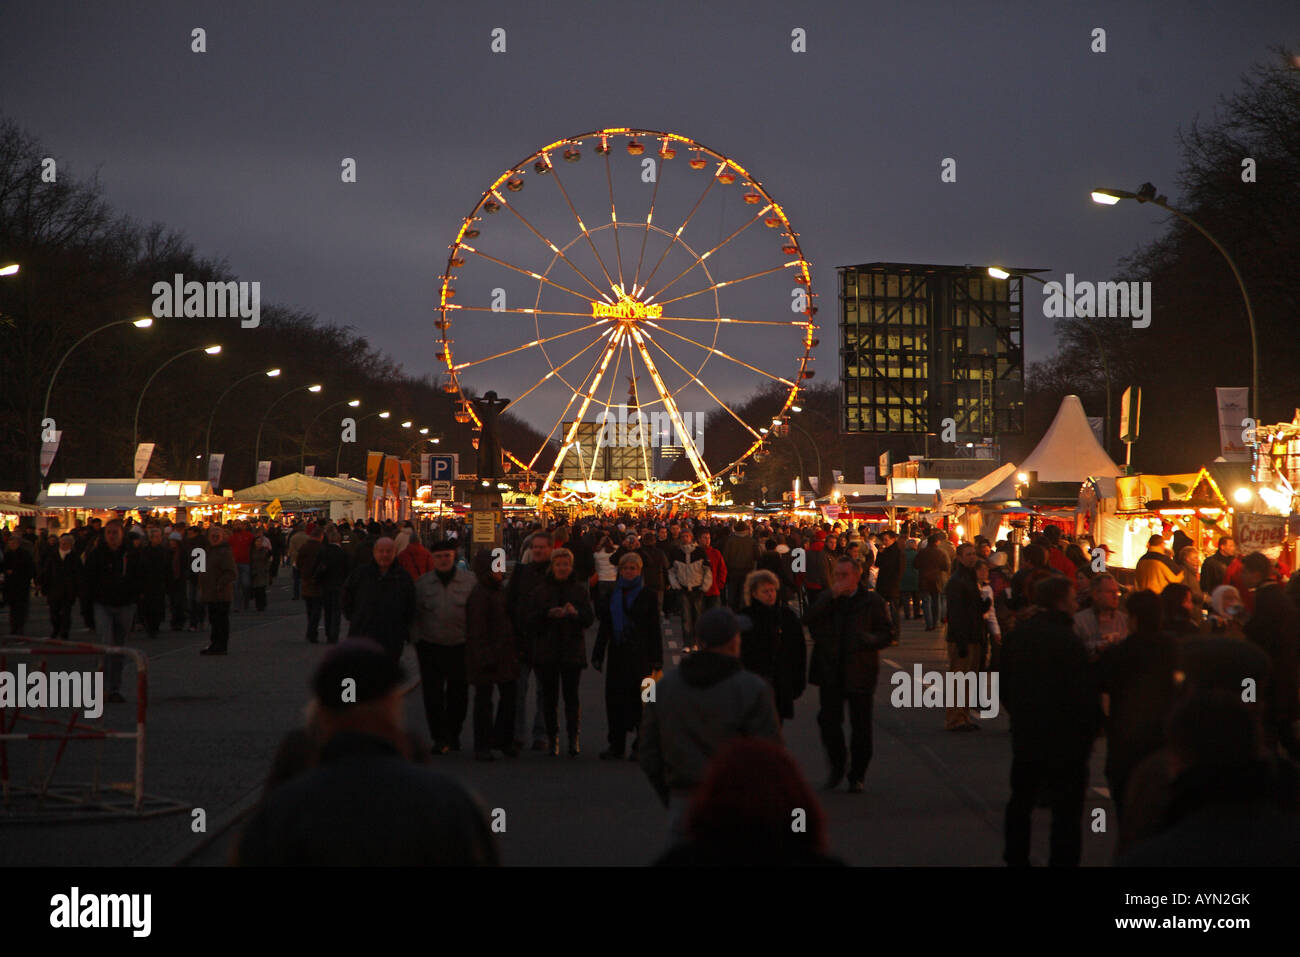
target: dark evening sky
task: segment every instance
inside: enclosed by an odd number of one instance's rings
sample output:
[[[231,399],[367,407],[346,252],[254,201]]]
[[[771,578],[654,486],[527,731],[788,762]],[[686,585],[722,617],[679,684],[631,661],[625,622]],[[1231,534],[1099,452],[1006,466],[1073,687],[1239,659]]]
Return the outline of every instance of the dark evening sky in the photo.
[[[1206,117],[1270,45],[1297,43],[1295,2],[1076,3],[618,2],[471,3],[75,3],[7,2],[0,30],[0,110],[41,139],[66,173],[98,173],[115,208],[143,221],[159,220],[184,232],[203,255],[225,257],[240,279],[261,281],[263,301],[291,305],[355,327],[415,373],[433,372],[437,280],[460,221],[499,173],[551,140],[603,127],[630,126],[679,132],[737,159],[760,179],[800,233],[827,326],[835,321],[835,266],[870,261],[1018,264],[1108,279],[1117,259],[1160,230],[1158,211],[1132,205],[1102,210],[1087,199],[1094,184],[1134,189],[1148,179],[1176,199],[1177,128]],[[1026,336],[1031,361],[1053,349],[1049,320],[1033,307]],[[738,397],[757,384],[735,366],[717,370],[719,387]],[[735,227],[716,215],[692,227],[705,248]],[[823,333],[817,353],[824,383],[836,373],[835,336]],[[357,159],[358,182],[340,182],[342,158]],[[206,29],[207,53],[191,53],[190,30]],[[1105,28],[1107,53],[1090,52],[1091,30]],[[940,162],[956,158],[957,182],[940,182]],[[491,53],[491,30],[506,29],[506,53]],[[807,53],[790,51],[794,28],[806,30]]]

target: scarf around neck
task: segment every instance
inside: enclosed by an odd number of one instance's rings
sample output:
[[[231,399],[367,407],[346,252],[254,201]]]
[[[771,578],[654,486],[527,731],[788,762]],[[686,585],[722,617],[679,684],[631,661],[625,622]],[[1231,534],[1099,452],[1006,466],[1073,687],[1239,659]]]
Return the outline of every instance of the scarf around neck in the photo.
[[[627,612],[643,590],[643,576],[638,575],[635,579],[628,579],[621,576],[617,579],[614,593],[611,597],[611,620],[613,628],[613,637],[615,645],[621,645],[626,639]]]

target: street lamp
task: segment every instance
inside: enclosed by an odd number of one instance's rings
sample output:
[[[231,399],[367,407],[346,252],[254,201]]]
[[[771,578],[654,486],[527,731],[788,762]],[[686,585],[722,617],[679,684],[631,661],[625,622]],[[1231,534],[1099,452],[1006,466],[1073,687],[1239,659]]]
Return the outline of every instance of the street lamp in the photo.
[[[304,432],[301,445],[300,454],[300,471],[305,471],[305,451],[308,437],[310,430],[323,415],[331,410],[344,405],[355,408],[360,406],[362,400],[356,399],[350,400],[342,400],[326,407],[319,412],[311,421]]]
[[[391,411],[386,410],[369,413],[357,420],[357,425],[369,418],[376,416],[383,419],[388,419],[391,415]],[[339,474],[341,458],[341,451],[344,443],[341,437],[336,454],[336,460],[335,477]]]
[[[1102,364],[1106,388],[1105,441],[1102,448],[1108,453],[1111,439],[1112,403],[1113,387],[1104,345],[1096,330],[1090,323],[1085,326],[1093,337],[1098,347],[1098,354]],[[1046,286],[1049,282],[1033,272],[1008,268],[992,265],[986,270],[993,279],[1004,280],[1014,276],[1033,279]]]
[[[20,270],[19,264],[15,263],[10,263],[0,267],[0,276],[9,276],[17,274]]]
[[[1228,264],[1242,295],[1246,310],[1251,338],[1252,362],[1251,414],[1254,421],[1259,422],[1259,363],[1257,331],[1252,305],[1241,275],[1233,259],[1222,245],[1203,227],[1186,213],[1169,205],[1165,196],[1159,195],[1152,184],[1144,183],[1136,193],[1117,189],[1099,188],[1091,192],[1092,201],[1101,205],[1114,206],[1124,199],[1133,199],[1140,203],[1150,202],[1175,215],[1196,229],[1218,250]]]
[[[256,472],[260,458],[260,440],[264,426],[271,412],[282,400],[299,391],[306,391],[314,393],[322,392],[323,386],[319,384],[313,384],[305,387],[300,386],[290,390],[280,396],[269,405],[259,424],[255,446],[254,467],[255,471],[254,476],[256,480]]]
[[[129,323],[137,328],[148,328],[152,326],[154,320],[150,317],[139,317],[141,318],[115,320],[90,331],[77,340],[63,355],[50,378],[45,397],[42,414],[42,422],[48,415],[48,408],[53,386],[59,372],[66,361],[74,350],[82,343],[92,336],[99,332],[112,327]],[[17,266],[13,266],[14,270],[17,271]]]
[[[271,378],[278,377],[282,371],[279,367],[252,373],[236,381],[226,388],[213,405],[206,433],[204,459],[206,460],[210,454],[210,438],[216,411],[222,400],[238,385],[260,375]]]
[[[205,347],[196,347],[185,350],[173,356],[160,365],[147,380],[139,395],[135,411],[133,431],[132,455],[138,447],[138,422],[143,400],[149,386],[159,373],[173,362],[180,358],[193,353],[200,352],[213,356],[220,354],[222,347],[218,344]]]

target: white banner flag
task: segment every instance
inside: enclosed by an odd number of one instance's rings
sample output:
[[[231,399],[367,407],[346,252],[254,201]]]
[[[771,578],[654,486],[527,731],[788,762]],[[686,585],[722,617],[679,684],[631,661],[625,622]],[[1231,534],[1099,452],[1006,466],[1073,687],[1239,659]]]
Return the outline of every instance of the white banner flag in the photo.
[[[270,477],[271,463],[269,460],[258,461],[256,484],[262,484],[268,481]]]
[[[316,465],[310,465],[305,467],[304,474],[310,477],[314,477],[316,473]]]
[[[53,431],[53,437],[51,441],[43,442],[41,451],[40,464],[42,478],[47,475],[58,449],[61,439],[62,431]]]
[[[864,484],[872,485],[877,483],[876,475],[877,471],[876,467],[864,466],[863,469],[863,480]]]
[[[208,480],[214,491],[220,486],[220,476],[224,460],[224,453],[211,453],[209,458],[208,471]]]
[[[421,484],[428,484],[431,480],[430,461],[431,463],[432,453],[421,453],[420,476],[420,480]]]
[[[138,482],[142,480],[147,471],[148,465],[155,447],[154,443],[140,443],[135,453],[134,469],[135,479]]]
[[[1228,388],[1221,387],[1215,389],[1218,404],[1221,441],[1221,453],[1226,461],[1251,462],[1252,454],[1246,442],[1246,433],[1253,433],[1253,429],[1248,430],[1245,420],[1248,418],[1248,388]]]
[[[808,484],[814,493],[819,493],[819,476],[809,476]]]

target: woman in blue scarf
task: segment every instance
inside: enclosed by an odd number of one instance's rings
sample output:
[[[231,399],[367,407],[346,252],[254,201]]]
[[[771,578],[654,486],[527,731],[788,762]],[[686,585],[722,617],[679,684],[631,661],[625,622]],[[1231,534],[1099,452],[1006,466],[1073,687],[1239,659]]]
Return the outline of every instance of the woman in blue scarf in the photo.
[[[599,755],[603,761],[624,757],[627,733],[637,733],[641,716],[641,682],[648,676],[662,668],[662,643],[658,608],[653,591],[644,587],[641,555],[629,551],[619,561],[619,576],[609,597],[608,613],[600,616],[600,627],[593,651],[592,664],[598,671],[604,669],[606,677],[605,696],[610,747]],[[633,741],[631,757],[635,759],[637,744]]]

